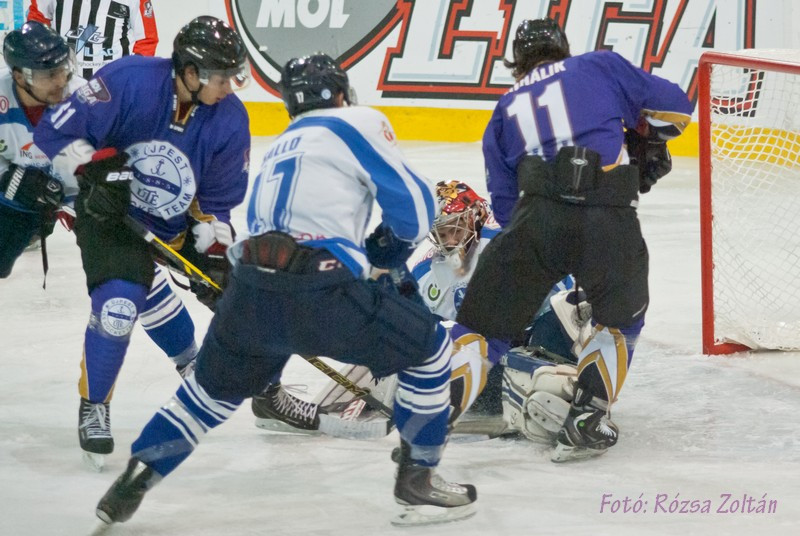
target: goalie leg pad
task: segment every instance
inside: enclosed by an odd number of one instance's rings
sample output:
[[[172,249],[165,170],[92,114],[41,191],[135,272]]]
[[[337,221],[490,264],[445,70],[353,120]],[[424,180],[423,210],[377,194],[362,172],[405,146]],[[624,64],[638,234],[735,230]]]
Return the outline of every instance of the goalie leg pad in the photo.
[[[451,410],[450,423],[453,423],[470,408],[486,385],[490,364],[487,358],[488,352],[488,346],[485,338],[478,334],[470,332],[462,335],[454,340],[453,351],[451,358],[451,370],[450,386],[451,396]]]
[[[510,428],[520,431],[528,438],[534,441],[553,441],[569,411],[569,403],[574,395],[574,385],[576,377],[576,369],[570,365],[542,366],[531,375],[527,372],[506,367],[503,377],[503,417]]]

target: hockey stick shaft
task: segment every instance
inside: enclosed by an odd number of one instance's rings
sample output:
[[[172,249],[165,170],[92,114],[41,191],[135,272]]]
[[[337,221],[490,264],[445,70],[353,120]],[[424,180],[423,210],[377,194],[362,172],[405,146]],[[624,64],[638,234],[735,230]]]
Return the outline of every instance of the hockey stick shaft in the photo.
[[[311,364],[356,397],[361,399],[389,419],[393,419],[393,410],[372,395],[370,390],[365,388],[360,387],[321,360],[317,357],[301,355],[301,357]]]
[[[221,286],[208,276],[169,245],[129,215],[125,216],[125,224],[135,233],[147,242],[151,244],[174,266],[183,271],[186,276],[203,282],[207,284],[217,291],[222,292]]]

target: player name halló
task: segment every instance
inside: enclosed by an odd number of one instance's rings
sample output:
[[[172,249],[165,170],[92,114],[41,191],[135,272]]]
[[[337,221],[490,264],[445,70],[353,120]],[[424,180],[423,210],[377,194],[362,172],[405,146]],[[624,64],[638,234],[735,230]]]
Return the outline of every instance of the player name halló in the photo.
[[[600,513],[625,514],[639,514],[643,513],[664,514],[774,514],[777,510],[777,499],[767,499],[767,493],[763,494],[760,499],[745,493],[740,496],[727,493],[721,493],[717,499],[690,499],[682,498],[678,492],[674,495],[666,494],[656,494],[654,502],[644,498],[644,492],[636,499],[626,496],[620,499],[614,498],[613,494],[607,493],[602,496]]]

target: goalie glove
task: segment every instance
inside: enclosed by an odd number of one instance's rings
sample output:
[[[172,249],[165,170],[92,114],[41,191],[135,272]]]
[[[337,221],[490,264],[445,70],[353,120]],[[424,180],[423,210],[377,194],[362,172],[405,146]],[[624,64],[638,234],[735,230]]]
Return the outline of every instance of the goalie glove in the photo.
[[[126,152],[118,153],[114,148],[106,148],[94,153],[91,161],[78,167],[75,172],[80,187],[83,206],[87,214],[100,221],[105,221],[112,218],[120,219],[127,214],[130,202],[130,183],[133,178],[133,170],[125,164],[129,158]]]
[[[668,150],[666,141],[660,138],[654,129],[650,129],[650,136],[642,136],[638,130],[629,128],[625,134],[625,141],[630,158],[630,164],[639,167],[639,192],[643,194],[649,192],[653,185],[661,178],[669,173],[672,168],[671,156]]]
[[[32,166],[26,167],[10,164],[9,168],[0,177],[0,193],[5,199],[16,202],[27,210],[39,210],[49,207],[58,207],[64,198],[62,183],[41,169]]]

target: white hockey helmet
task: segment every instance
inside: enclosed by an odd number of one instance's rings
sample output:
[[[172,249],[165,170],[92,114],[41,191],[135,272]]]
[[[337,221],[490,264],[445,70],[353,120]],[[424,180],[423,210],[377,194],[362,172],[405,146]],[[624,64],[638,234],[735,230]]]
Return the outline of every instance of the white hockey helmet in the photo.
[[[429,238],[439,252],[443,256],[456,268],[461,267],[479,240],[481,229],[488,219],[489,211],[487,202],[465,183],[453,180],[448,182],[442,181],[436,185],[436,190],[439,207]]]

